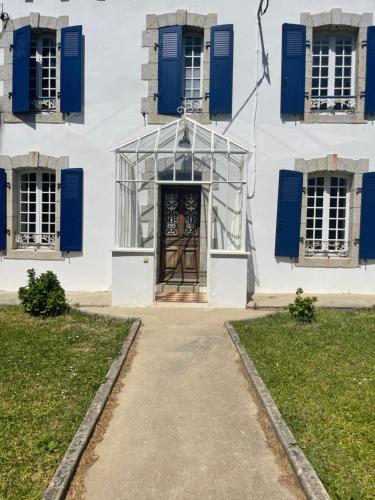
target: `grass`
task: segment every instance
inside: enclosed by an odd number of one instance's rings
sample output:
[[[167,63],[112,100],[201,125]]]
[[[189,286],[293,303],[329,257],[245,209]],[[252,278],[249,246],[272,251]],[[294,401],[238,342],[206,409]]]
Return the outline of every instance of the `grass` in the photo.
[[[94,396],[114,358],[118,355],[124,340],[128,334],[132,321],[107,319],[74,311],[62,317],[46,319],[38,319],[25,315],[20,307],[0,307],[0,498],[13,499],[36,499],[42,496]]]
[[[287,312],[251,321],[238,321],[233,324],[284,418],[333,499],[375,499],[375,311],[361,310],[352,312],[330,311],[318,311],[316,324],[302,325],[295,322]]]

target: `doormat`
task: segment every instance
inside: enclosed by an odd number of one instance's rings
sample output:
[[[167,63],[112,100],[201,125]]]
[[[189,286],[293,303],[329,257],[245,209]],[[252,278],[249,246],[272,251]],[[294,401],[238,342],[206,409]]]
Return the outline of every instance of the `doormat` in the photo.
[[[207,303],[207,293],[182,292],[156,292],[156,302],[170,302],[177,303],[175,302],[186,303]]]

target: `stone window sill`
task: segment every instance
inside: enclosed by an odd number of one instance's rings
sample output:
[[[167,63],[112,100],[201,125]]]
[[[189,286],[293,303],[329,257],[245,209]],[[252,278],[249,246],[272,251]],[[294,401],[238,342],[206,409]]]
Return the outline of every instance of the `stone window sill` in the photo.
[[[359,267],[358,259],[354,259],[353,257],[310,257],[300,256],[295,264],[296,267],[301,267],[324,268],[350,268]]]
[[[363,113],[358,113],[335,115],[331,115],[315,114],[308,112],[310,113],[305,113],[303,121],[305,123],[331,123],[354,124],[364,124],[368,122],[364,118]]]
[[[176,120],[182,116],[178,115],[163,115],[152,113],[147,114],[147,123],[151,125],[163,125],[168,123],[172,120]],[[186,116],[193,119],[199,123],[203,124],[203,125],[212,123],[209,113],[203,112]]]
[[[64,260],[64,258],[61,251],[57,250],[25,249],[13,249],[8,251],[4,256],[5,259],[24,260],[41,260],[56,261],[60,261]]]
[[[3,115],[3,123],[46,123],[61,124],[65,123],[63,116],[63,114],[58,112],[45,114],[41,113],[32,113],[16,114],[5,112]]]

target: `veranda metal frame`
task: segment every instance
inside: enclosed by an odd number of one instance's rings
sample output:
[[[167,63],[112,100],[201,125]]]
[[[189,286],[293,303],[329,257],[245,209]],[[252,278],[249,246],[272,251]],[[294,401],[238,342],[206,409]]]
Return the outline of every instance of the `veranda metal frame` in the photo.
[[[208,253],[245,253],[246,211],[246,205],[248,178],[248,164],[252,151],[185,116],[115,148],[116,156],[116,230],[115,243],[117,251],[155,253],[156,247],[155,238],[158,219],[158,187],[163,184],[194,185],[206,186],[209,192],[207,237],[208,245]],[[142,241],[142,235],[138,232],[140,212],[139,191],[138,187],[148,185],[153,191],[153,226],[152,245],[148,248]],[[212,249],[212,231],[214,186],[217,191],[221,185],[226,185],[226,200],[217,198],[220,205],[225,203],[226,218],[225,227],[225,243],[222,244],[223,248]],[[121,192],[121,186],[132,190],[131,194],[134,219],[131,224],[136,228],[132,245],[124,244],[126,231],[130,231],[130,227],[125,222],[130,205],[124,207],[125,199]],[[233,248],[233,244],[228,244],[230,229],[230,211],[238,215],[236,224],[240,224],[241,228],[240,243]],[[181,177],[181,169],[179,165],[181,158],[190,160],[191,170],[190,175]],[[159,163],[162,158],[172,161],[172,167],[166,174],[160,171]],[[238,196],[236,209],[230,209],[235,201],[230,199],[230,192],[237,190]],[[145,160],[153,162],[153,168],[145,174]],[[196,163],[204,165],[206,171],[198,173]]]

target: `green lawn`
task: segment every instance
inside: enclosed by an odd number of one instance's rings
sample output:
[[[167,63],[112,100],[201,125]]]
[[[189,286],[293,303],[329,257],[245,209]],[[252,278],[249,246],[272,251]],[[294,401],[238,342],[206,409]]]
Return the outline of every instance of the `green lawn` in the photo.
[[[267,385],[284,418],[332,497],[338,499],[375,499],[375,312],[362,310],[353,312],[319,311],[316,323],[309,325],[296,324],[286,312],[265,318],[252,321],[232,322],[264,381]]]
[[[98,316],[87,315],[74,311],[62,317],[46,319],[37,319],[25,315],[20,307],[0,307],[0,498],[13,499],[35,499],[41,497],[87,410],[112,361],[118,354],[131,325],[132,321],[105,319]]]

